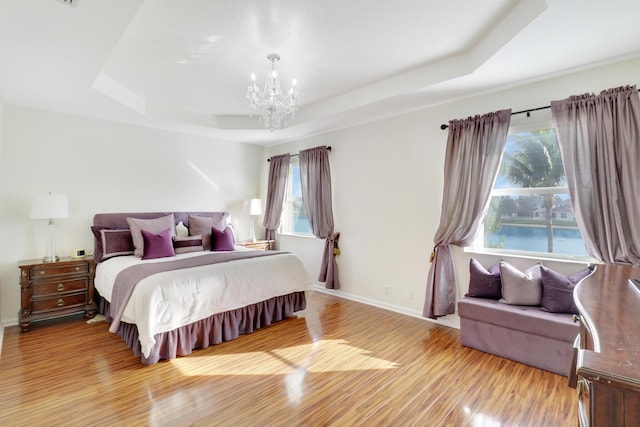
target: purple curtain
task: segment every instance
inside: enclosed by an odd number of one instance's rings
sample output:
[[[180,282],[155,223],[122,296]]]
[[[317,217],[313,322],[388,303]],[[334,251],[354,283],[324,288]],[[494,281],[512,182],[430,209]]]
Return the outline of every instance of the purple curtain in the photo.
[[[325,282],[325,287],[331,289],[339,289],[338,269],[334,249],[338,248],[339,233],[334,232],[334,224],[332,206],[331,176],[327,146],[322,146],[300,151],[299,156],[300,174],[302,197],[308,218],[314,235],[319,238],[326,239],[319,278],[320,282]]]
[[[290,154],[286,154],[275,156],[270,158],[270,165],[266,205],[263,223],[267,240],[275,240],[275,232],[279,226],[282,214],[283,206],[289,171],[290,161]]]
[[[468,246],[475,237],[486,213],[489,203],[489,197],[495,181],[506,141],[510,120],[511,110],[502,110],[497,112],[461,120],[450,120],[444,170],[444,187],[440,223],[434,237],[434,249],[427,281],[427,289],[423,313],[425,317],[434,318],[455,313],[455,278],[450,245]]]
[[[574,214],[588,251],[591,256],[607,263],[640,264],[640,98],[635,85],[601,91],[600,95],[585,94],[550,103],[567,179]]]

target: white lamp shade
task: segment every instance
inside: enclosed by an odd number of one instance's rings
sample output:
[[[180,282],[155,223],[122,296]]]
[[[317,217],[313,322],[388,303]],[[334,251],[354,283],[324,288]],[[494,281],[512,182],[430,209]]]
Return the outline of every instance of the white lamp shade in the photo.
[[[47,195],[37,196],[33,199],[30,216],[33,219],[68,218],[68,201],[66,195],[55,195],[50,193]]]
[[[250,215],[255,216],[261,215],[262,213],[262,200],[260,199],[251,199],[250,202]]]

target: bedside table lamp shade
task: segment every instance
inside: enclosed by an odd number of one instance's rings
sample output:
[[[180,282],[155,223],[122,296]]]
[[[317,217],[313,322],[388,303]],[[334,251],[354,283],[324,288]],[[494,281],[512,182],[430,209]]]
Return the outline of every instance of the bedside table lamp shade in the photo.
[[[68,203],[66,195],[55,195],[50,193],[47,195],[37,196],[33,199],[30,216],[33,219],[48,219],[48,241],[46,254],[43,260],[45,262],[54,262],[60,260],[56,253],[54,219],[61,218],[68,218]]]
[[[256,242],[255,229],[255,216],[258,216],[262,214],[262,199],[250,199],[250,207],[249,211],[251,217],[250,238],[250,242]]]

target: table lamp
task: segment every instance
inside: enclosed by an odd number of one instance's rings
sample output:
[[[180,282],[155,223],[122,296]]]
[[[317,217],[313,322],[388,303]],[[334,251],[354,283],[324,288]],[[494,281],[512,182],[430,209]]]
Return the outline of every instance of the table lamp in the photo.
[[[42,262],[55,262],[60,260],[56,253],[55,232],[54,219],[61,218],[68,218],[68,203],[66,195],[55,195],[50,193],[47,195],[37,196],[33,199],[30,216],[33,219],[48,219],[48,241],[46,254]]]
[[[250,240],[252,242],[256,242],[255,229],[255,217],[262,214],[262,199],[250,199],[250,217],[251,215]]]

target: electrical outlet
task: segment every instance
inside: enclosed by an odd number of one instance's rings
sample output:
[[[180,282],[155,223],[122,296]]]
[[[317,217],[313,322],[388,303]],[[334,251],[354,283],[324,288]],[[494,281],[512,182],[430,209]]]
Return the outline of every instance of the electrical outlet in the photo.
[[[390,295],[390,286],[384,286],[384,294],[386,295]]]

